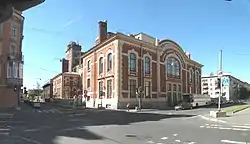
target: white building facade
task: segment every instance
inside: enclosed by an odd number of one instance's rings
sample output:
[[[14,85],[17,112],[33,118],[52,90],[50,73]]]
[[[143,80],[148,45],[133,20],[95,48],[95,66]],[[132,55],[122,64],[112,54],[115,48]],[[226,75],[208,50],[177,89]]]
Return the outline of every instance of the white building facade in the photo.
[[[239,99],[239,88],[245,86],[246,84],[246,83],[230,75],[223,75],[221,78],[222,87],[221,90],[223,100],[229,101],[231,100],[235,100]],[[212,75],[214,76],[203,76],[201,79],[201,90],[202,94],[206,94],[210,95],[211,98],[218,98],[220,94],[220,88],[218,88],[218,79],[217,75]]]

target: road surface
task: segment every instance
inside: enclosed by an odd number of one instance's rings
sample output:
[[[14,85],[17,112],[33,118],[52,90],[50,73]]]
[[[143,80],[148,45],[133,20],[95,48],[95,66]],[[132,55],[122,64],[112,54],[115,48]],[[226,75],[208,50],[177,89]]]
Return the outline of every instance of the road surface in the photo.
[[[199,118],[197,114],[202,113],[202,109],[190,111],[185,113],[183,112],[165,111],[149,113],[137,113],[120,111],[100,110],[74,110],[59,108],[45,103],[39,110],[35,110],[26,105],[22,105],[22,110],[15,115],[4,115],[0,116],[1,121],[0,140],[0,144],[73,144],[152,144],[222,144],[245,144],[245,142],[250,142],[250,126],[232,125],[220,124],[209,122]]]

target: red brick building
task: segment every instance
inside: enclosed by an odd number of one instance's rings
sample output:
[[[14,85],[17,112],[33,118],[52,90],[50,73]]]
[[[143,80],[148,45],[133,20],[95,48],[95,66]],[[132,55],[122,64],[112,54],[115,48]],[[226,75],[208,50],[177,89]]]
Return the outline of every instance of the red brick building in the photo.
[[[12,17],[3,23],[0,23],[0,108],[17,106],[18,98],[18,93],[20,97],[21,92],[22,94],[21,88],[23,84],[23,62],[22,47],[23,33],[23,29],[24,17],[23,17],[21,12],[15,10]]]
[[[101,104],[103,106],[115,109],[120,108],[124,108],[128,102],[131,104],[138,104],[138,98],[136,92],[137,87],[142,87],[143,93],[142,103],[144,108],[153,107],[161,107],[172,106],[181,100],[181,93],[200,93],[201,89],[200,82],[202,65],[191,59],[190,54],[184,52],[182,48],[176,43],[170,40],[157,40],[157,39],[142,33],[134,35],[125,35],[121,33],[113,33],[107,32],[107,21],[101,22],[99,24],[99,36],[94,47],[89,50],[82,56],[83,78],[83,89],[88,91],[87,95],[90,96],[90,100],[87,102],[87,106],[92,107],[96,107]]]
[[[64,72],[59,74],[53,78],[51,79],[52,89],[52,93],[54,98],[67,99],[71,98],[77,93],[80,88],[80,75],[76,73],[70,72]]]

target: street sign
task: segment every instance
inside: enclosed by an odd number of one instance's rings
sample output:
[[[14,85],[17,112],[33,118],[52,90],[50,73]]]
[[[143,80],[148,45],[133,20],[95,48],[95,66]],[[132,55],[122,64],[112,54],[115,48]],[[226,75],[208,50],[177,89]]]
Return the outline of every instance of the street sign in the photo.
[[[228,87],[230,83],[230,81],[228,77],[223,77],[222,80],[222,84],[223,86],[227,86]]]
[[[223,75],[223,71],[219,70],[217,73],[218,78],[219,77],[222,77]]]

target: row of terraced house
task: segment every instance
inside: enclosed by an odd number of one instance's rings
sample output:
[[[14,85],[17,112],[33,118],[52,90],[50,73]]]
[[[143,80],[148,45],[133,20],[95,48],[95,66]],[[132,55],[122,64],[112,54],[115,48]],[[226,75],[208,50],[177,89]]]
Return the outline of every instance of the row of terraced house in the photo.
[[[173,41],[168,39],[158,39],[143,33],[126,35],[118,32],[108,32],[107,25],[108,27],[107,21],[101,21],[98,23],[99,29],[99,34],[94,46],[85,52],[81,52],[82,48],[81,45],[75,42],[71,42],[67,45],[66,56],[62,61],[62,72],[50,80],[51,95],[58,98],[66,99],[70,98],[75,94],[79,92],[83,93],[88,97],[87,102],[87,107],[98,107],[100,104],[104,107],[114,109],[125,108],[127,103],[134,105],[138,104],[137,88],[141,87],[143,93],[141,101],[144,108],[162,108],[173,105],[181,101],[181,95],[185,93],[192,93],[201,94],[201,79],[202,67],[203,65],[191,59],[190,53],[183,51],[180,45]]]

